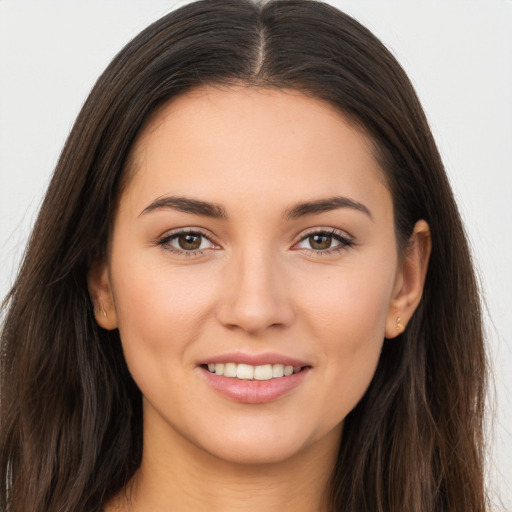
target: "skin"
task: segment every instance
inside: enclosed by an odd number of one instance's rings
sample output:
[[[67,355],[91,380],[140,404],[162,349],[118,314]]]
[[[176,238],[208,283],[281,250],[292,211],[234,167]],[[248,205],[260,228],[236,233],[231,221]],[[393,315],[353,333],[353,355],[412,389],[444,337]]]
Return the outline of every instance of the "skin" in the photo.
[[[108,260],[92,268],[89,285],[99,324],[106,329],[119,329],[128,366],[144,397],[144,448],[142,465],[128,489],[111,502],[106,510],[217,510],[316,511],[329,509],[325,493],[341,436],[343,420],[364,394],[374,374],[384,339],[395,337],[411,317],[421,297],[430,249],[428,224],[418,221],[405,256],[398,256],[394,231],[392,199],[367,137],[328,104],[294,91],[203,87],[173,100],[154,116],[137,141],[133,155],[133,173],[124,189],[115,221]],[[257,354],[272,352],[302,359],[311,367],[299,386],[277,399],[261,404],[238,403],[219,393],[204,380],[198,363],[227,352]],[[228,218],[214,218],[163,206],[144,211],[157,199],[170,196],[185,197],[221,205]],[[339,195],[365,206],[367,212],[349,206],[287,219],[285,213],[298,203],[334,197]],[[200,238],[201,250],[189,255],[168,235],[187,227],[210,238]],[[322,233],[328,249],[319,249],[310,233]],[[329,237],[333,229],[350,243]]]

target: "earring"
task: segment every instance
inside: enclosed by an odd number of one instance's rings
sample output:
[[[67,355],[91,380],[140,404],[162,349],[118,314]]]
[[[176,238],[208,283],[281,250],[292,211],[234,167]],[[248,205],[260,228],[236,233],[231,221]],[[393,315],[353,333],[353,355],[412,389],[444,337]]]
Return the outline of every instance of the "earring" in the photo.
[[[399,317],[397,317],[396,324],[396,329],[399,333],[403,332],[404,328],[404,327],[401,322],[401,318]]]
[[[104,317],[107,317],[108,315],[105,309],[102,308],[102,312]]]

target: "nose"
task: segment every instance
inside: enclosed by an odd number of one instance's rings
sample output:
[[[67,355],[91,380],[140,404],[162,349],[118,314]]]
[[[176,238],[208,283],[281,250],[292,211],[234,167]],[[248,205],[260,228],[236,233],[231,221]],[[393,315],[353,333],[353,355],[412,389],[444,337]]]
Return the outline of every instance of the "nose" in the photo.
[[[288,282],[282,268],[278,265],[276,257],[259,252],[250,254],[240,255],[228,263],[223,288],[220,292],[217,310],[217,317],[220,323],[231,329],[240,329],[249,334],[258,334],[270,327],[282,327],[289,326],[294,320],[294,309],[290,299]]]

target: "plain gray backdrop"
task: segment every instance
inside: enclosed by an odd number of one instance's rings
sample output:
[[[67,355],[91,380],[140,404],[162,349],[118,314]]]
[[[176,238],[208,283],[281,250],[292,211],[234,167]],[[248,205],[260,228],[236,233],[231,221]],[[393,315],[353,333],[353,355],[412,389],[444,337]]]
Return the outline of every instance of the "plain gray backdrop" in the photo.
[[[512,321],[512,0],[451,0],[422,2],[410,0],[340,0],[329,2],[355,17],[373,31],[391,49],[413,81],[427,114],[465,220],[486,301],[486,323],[496,391],[491,394],[490,405],[497,404],[490,418],[495,427],[489,435],[489,486],[497,504],[495,510],[512,511]],[[0,0],[0,298],[6,294],[14,276],[41,199],[66,137],[81,106],[97,77],[119,49],[149,23],[185,1],[161,0]]]

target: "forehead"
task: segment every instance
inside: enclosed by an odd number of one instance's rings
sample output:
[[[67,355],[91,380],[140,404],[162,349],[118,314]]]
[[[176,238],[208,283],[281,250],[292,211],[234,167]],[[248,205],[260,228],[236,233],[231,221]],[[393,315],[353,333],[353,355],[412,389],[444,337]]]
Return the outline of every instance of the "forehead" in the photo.
[[[382,189],[385,182],[382,171],[373,155],[371,141],[355,124],[348,121],[341,113],[328,103],[294,90],[265,89],[246,87],[221,87],[205,86],[175,98],[156,112],[141,133],[134,147],[131,160],[132,175],[127,188],[141,198],[148,200],[166,194],[200,195],[209,200],[215,194],[218,201],[228,200],[234,193],[254,200],[256,194],[264,193],[267,200],[279,201],[313,199],[315,195],[325,196],[332,195],[333,190],[349,194],[362,185],[375,189]]]

